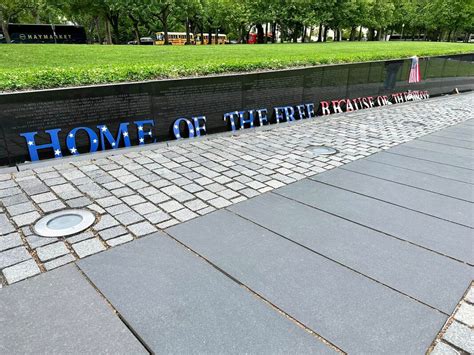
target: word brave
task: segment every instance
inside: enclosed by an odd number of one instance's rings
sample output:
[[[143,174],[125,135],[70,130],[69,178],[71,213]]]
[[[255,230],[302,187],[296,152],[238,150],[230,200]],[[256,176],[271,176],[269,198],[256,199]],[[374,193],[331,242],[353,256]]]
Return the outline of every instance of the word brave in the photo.
[[[270,112],[265,108],[238,111],[234,111],[223,114],[223,118],[229,129],[233,131],[284,122],[290,122],[298,120],[309,119],[334,113],[340,113],[393,104],[430,98],[427,91],[410,91],[401,93],[395,93],[389,96],[366,97],[353,99],[343,99],[328,101],[321,101],[316,111],[314,103],[310,103],[293,106],[286,106],[276,107]],[[80,155],[76,138],[79,134],[81,151],[88,142],[89,147],[87,153],[93,153],[99,150],[116,149],[120,147],[130,147],[132,143],[129,132],[130,122],[121,122],[114,136],[105,123],[92,128],[88,127],[76,127],[69,131],[65,139],[65,148],[61,145],[60,136],[61,128],[52,129],[44,131],[49,137],[49,143],[37,144],[36,139],[38,132],[30,132],[19,134],[25,138],[31,161],[36,161],[43,157],[48,158],[54,155],[55,158],[61,158],[66,148],[68,155]],[[207,120],[205,116],[197,116],[190,119],[181,117],[174,121],[170,130],[175,139],[199,137],[207,134],[206,124]],[[133,121],[134,127],[133,131],[135,137],[134,144],[143,145],[147,143],[153,143],[157,141],[153,134],[154,120]]]

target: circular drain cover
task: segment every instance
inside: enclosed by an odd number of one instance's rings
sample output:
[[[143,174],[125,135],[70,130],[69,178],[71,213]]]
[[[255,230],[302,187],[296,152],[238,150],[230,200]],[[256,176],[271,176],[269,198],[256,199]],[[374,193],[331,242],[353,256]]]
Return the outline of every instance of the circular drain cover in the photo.
[[[310,151],[312,154],[317,156],[322,155],[332,155],[338,153],[338,150],[332,147],[324,146],[317,146],[312,148],[311,147]]]
[[[94,214],[89,211],[85,210],[70,209],[53,213],[43,217],[35,223],[34,228],[35,233],[39,236],[46,237],[57,237],[73,235],[86,229],[94,223],[95,219]]]

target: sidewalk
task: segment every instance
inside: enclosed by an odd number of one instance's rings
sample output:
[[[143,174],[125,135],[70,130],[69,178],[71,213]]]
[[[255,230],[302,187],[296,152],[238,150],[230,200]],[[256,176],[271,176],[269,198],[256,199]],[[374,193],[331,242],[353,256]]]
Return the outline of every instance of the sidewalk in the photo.
[[[192,353],[306,353],[310,352],[391,353],[425,353],[472,282],[474,209],[474,124],[471,104],[473,93],[410,104],[348,114],[231,137],[218,137],[155,150],[128,152],[99,160],[89,160],[2,176],[0,195],[4,210],[0,234],[2,273],[9,284],[81,258],[85,259],[0,290],[0,352],[13,353],[29,352]],[[44,212],[67,206],[88,206],[102,216],[92,230],[65,240],[48,241],[30,234],[28,225]],[[340,153],[326,158],[312,156],[311,145],[326,144],[340,149]],[[465,343],[446,340],[454,348],[471,351],[467,320]],[[93,256],[85,257],[130,240],[134,241]]]

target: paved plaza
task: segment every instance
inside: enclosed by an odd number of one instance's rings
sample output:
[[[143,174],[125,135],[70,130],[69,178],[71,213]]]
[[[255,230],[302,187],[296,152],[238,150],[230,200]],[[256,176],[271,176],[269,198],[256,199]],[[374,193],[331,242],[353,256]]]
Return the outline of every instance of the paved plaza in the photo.
[[[449,354],[474,352],[473,242],[474,212],[474,122],[473,93],[469,93],[331,116],[255,130],[132,149],[96,156],[91,155],[20,167],[20,172],[0,172],[0,353],[63,352],[146,353],[335,353],[419,353]],[[34,235],[31,225],[42,215],[67,208],[89,208],[98,217],[91,229],[68,238],[44,238]],[[340,152],[331,156],[318,156],[313,152],[318,145],[334,146]]]

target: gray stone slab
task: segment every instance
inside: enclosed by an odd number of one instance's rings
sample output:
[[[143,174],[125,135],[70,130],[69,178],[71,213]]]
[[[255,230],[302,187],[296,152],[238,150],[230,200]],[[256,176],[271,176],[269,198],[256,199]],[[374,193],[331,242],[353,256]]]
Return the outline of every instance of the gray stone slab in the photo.
[[[444,164],[467,169],[474,170],[474,163],[471,159],[464,157],[457,156],[452,154],[445,153],[435,152],[428,150],[411,147],[405,145],[401,145],[390,148],[389,153],[394,154],[416,158],[429,161],[436,162]]]
[[[402,167],[403,168],[424,173],[472,184],[474,184],[474,174],[472,170],[439,163],[396,154],[391,154],[389,150],[388,152],[381,152],[370,156],[364,159],[367,160],[374,161],[392,166]]]
[[[330,260],[291,242],[251,222],[224,210],[221,210],[168,229],[169,233],[234,277],[345,351],[351,353],[421,353],[426,350],[447,318],[437,311]]]
[[[458,125],[454,125],[443,129],[443,131],[451,133],[455,133],[461,135],[471,136],[474,135],[474,128],[471,127],[467,125],[463,126]]]
[[[429,191],[470,202],[474,202],[474,185],[467,183],[455,181],[444,178],[400,168],[364,159],[362,159],[340,167],[343,169],[383,179]],[[474,176],[474,171],[472,175]]]
[[[80,267],[121,314],[127,322],[153,351],[161,353],[290,353],[333,352],[330,348],[264,303],[226,276],[167,236],[158,233],[121,247],[117,247],[99,256],[91,257],[78,263]]]
[[[411,187],[345,170],[341,169],[335,169],[310,178],[312,179],[378,199],[430,215],[466,226],[470,227],[474,227],[474,207],[472,203],[467,202]]]
[[[474,231],[470,228],[449,222],[388,203],[325,184],[306,179],[275,191],[276,193],[309,205],[330,213],[421,246],[464,262],[474,265],[474,257],[471,246],[474,240]]]
[[[0,290],[0,354],[63,354],[70,353],[85,354],[90,353],[131,354],[147,353],[143,347],[114,313],[104,300],[73,265],[60,268],[26,281],[4,288]]]
[[[266,194],[233,206],[230,209],[239,215],[342,264],[446,313],[451,314],[472,279],[473,273],[472,267],[370,229],[275,194]],[[438,287],[443,283],[443,288]]]
[[[419,140],[413,140],[403,144],[403,146],[421,149],[427,150],[439,153],[446,153],[469,159],[473,162],[474,160],[474,152],[470,149],[462,148],[444,144],[430,142]]]
[[[433,136],[444,137],[458,140],[463,141],[470,142],[474,142],[474,135],[459,134],[451,132],[447,132],[443,130],[430,134]]]
[[[417,139],[419,140],[427,142],[444,144],[445,145],[450,145],[456,147],[473,150],[474,148],[474,142],[461,140],[453,138],[436,136],[432,135],[427,135],[419,138]]]

